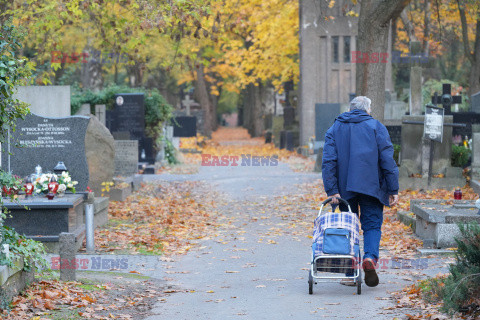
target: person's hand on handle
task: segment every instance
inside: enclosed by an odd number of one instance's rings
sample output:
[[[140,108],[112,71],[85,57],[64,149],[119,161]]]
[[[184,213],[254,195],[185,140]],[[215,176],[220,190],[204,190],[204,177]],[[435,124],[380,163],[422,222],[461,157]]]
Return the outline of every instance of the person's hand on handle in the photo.
[[[340,204],[339,203],[338,198],[341,198],[340,194],[337,193],[337,194],[332,195],[332,199],[331,204],[336,205]]]
[[[399,196],[397,195],[390,195],[389,198],[389,202],[390,206],[394,206],[394,205],[398,204],[399,198]]]

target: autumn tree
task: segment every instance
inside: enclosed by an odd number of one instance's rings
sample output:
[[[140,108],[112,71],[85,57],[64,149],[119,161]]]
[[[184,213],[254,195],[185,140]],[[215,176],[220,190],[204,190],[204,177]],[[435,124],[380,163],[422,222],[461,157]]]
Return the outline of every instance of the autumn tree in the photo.
[[[357,50],[370,56],[374,53],[387,52],[388,46],[388,37],[391,20],[399,17],[401,13],[410,0],[361,0],[358,26],[358,35]],[[382,63],[357,63],[356,70],[356,94],[369,97],[372,101],[373,109],[373,116],[381,122],[384,118],[385,92],[385,73],[386,65]]]
[[[470,96],[480,91],[480,8],[479,3],[468,5],[463,1],[457,0],[458,8],[461,22],[462,38],[464,49],[464,53],[470,64],[469,83],[468,94]],[[471,20],[473,20],[475,27],[473,33],[474,35],[473,48],[471,48],[471,42],[469,38],[469,29],[468,18],[469,14]]]

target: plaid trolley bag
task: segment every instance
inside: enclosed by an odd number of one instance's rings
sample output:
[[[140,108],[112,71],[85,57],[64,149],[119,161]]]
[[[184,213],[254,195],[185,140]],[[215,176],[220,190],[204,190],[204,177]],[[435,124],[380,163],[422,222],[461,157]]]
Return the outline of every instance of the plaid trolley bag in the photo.
[[[352,211],[347,201],[340,199],[348,208],[348,212],[333,212],[323,213],[323,207],[333,199],[330,198],[323,202],[318,215],[314,222],[313,240],[312,247],[312,265],[309,278],[309,293],[312,294],[313,280],[324,279],[343,279],[347,278],[354,279],[357,284],[357,293],[361,294],[361,282],[360,265],[361,265],[359,228],[360,223],[358,215]],[[320,272],[329,273],[350,274],[348,275],[323,277],[317,274]]]

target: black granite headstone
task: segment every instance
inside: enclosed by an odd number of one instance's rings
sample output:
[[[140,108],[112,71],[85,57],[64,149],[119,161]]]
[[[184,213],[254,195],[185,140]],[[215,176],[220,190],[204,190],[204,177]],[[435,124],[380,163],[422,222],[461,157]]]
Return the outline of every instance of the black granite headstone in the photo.
[[[325,141],[325,135],[327,131],[333,124],[335,119],[339,116],[340,112],[340,103],[316,103],[315,106],[315,135],[317,141]]]
[[[155,157],[153,143],[153,139],[149,137],[144,137],[139,140],[138,148],[139,146],[139,162],[146,162],[150,164],[156,163],[155,162]]]
[[[454,112],[453,114],[452,112],[453,118],[453,122],[456,123],[466,124],[466,127],[454,127],[452,132],[453,136],[460,135],[463,137],[467,136],[471,138],[473,133],[472,130],[472,125],[480,124],[480,115],[479,113],[471,112]]]
[[[115,95],[115,102],[113,110],[108,112],[106,121],[108,129],[113,133],[116,132],[130,132],[131,139],[138,140],[145,136],[145,118],[144,97],[144,93],[120,93]]]
[[[476,113],[480,113],[480,92],[475,93],[477,94],[472,94],[471,99],[471,111]]]
[[[294,133],[291,131],[281,131],[280,134],[280,149],[285,149],[291,151],[295,150],[294,149]]]
[[[296,108],[288,106],[290,107],[285,107],[283,111],[284,121],[284,128],[286,128],[294,124],[295,120],[295,109]]]
[[[2,150],[1,165],[4,170],[10,171],[14,174],[24,177],[35,172],[35,166],[40,165],[45,173],[49,171],[53,173],[53,169],[59,161],[63,161],[68,170],[71,175],[72,179],[78,181],[77,191],[85,191],[88,185],[89,177],[89,171],[86,157],[85,146],[85,137],[90,118],[83,116],[74,116],[62,118],[47,118],[38,116],[33,114],[28,114],[25,119],[17,121],[17,127],[15,132],[10,132],[10,142],[2,145]],[[24,147],[15,147],[15,141]]]
[[[113,132],[112,135],[114,138],[114,140],[131,140],[131,137],[130,132],[126,131],[116,131],[118,132]]]
[[[174,118],[173,125],[174,129],[173,132],[173,136],[176,137],[195,137],[197,132],[197,121],[196,117],[190,116],[179,116]]]

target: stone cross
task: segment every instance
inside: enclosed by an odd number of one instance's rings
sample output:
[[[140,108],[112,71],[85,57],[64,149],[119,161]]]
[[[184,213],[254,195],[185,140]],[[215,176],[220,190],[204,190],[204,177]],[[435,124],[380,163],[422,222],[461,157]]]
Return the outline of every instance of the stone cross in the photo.
[[[195,103],[195,101],[190,99],[190,97],[188,93],[183,101],[182,99],[182,103],[186,108],[186,115],[189,116],[190,116],[190,109]]]
[[[412,41],[410,44],[410,52],[408,57],[401,57],[400,52],[398,52],[392,56],[392,62],[398,63],[400,67],[410,67],[410,86],[409,105],[410,115],[421,115],[423,106],[422,97],[422,68],[432,68],[434,65],[434,59],[423,55],[420,42],[416,41]]]
[[[422,112],[422,67],[416,64],[412,64],[410,68],[410,97],[409,101],[410,113],[412,115],[420,115]],[[420,42],[412,41],[410,44],[410,55],[416,55],[421,52],[421,47]]]
[[[452,96],[451,93],[451,84],[446,84],[445,82],[442,86],[442,96],[438,97],[436,93],[435,94],[432,98],[432,103],[436,105],[437,104],[442,104],[442,105],[445,110],[445,114],[452,114],[451,111],[451,105],[454,104],[458,104],[462,103],[462,97],[460,96]]]

